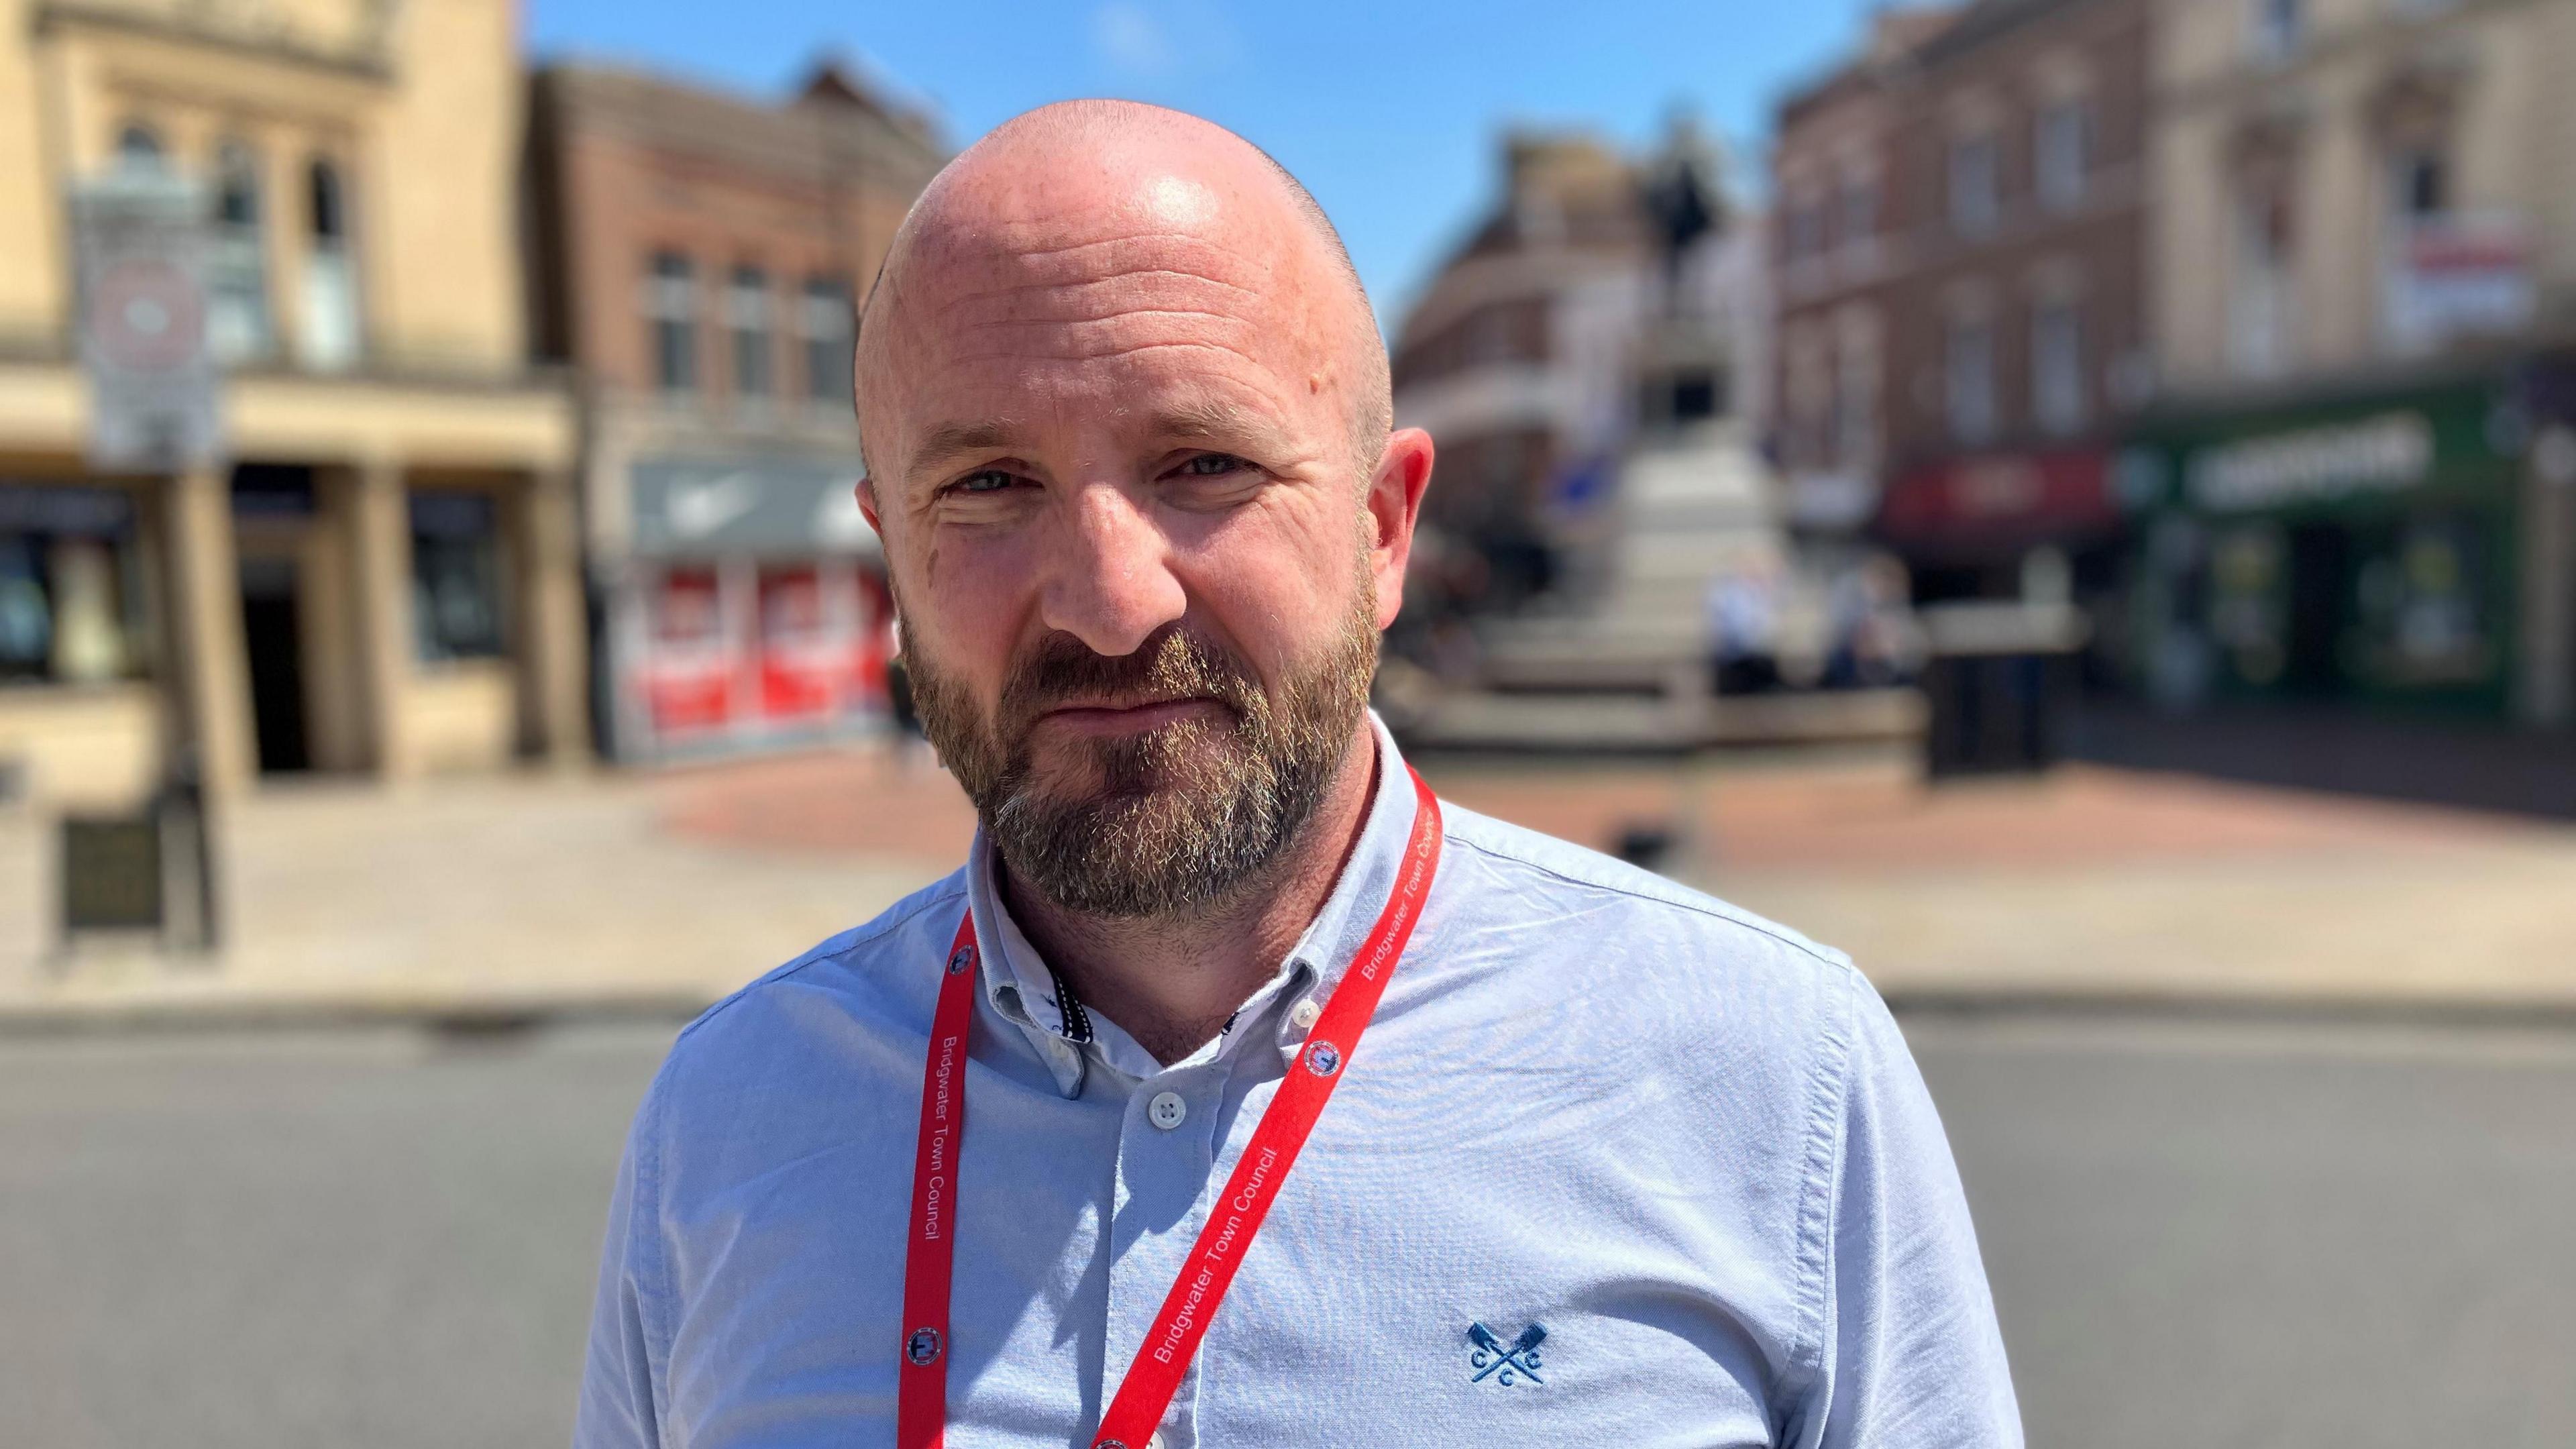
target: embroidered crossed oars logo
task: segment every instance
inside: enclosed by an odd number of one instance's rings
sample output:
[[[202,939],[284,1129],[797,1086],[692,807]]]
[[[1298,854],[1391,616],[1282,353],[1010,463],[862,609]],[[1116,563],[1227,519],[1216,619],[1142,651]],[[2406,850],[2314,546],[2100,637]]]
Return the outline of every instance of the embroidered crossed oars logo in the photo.
[[[1500,1385],[1509,1386],[1514,1383],[1516,1374],[1534,1383],[1544,1383],[1537,1371],[1542,1366],[1539,1348],[1548,1332],[1540,1323],[1531,1323],[1508,1345],[1482,1323],[1474,1322],[1467,1328],[1467,1336],[1473,1347],[1470,1366],[1478,1370],[1470,1382],[1482,1382],[1489,1376],[1497,1377]]]

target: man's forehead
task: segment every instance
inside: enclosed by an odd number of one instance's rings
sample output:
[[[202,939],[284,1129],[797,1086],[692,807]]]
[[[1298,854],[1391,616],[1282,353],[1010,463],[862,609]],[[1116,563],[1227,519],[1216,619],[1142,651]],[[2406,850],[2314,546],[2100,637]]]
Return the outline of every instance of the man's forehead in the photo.
[[[903,458],[905,474],[917,477],[935,472],[944,464],[999,454],[1050,454],[1084,434],[1099,434],[1124,442],[1252,448],[1283,464],[1302,460],[1295,427],[1260,390],[1234,385],[1225,378],[1203,374],[1178,376],[1125,389],[1109,389],[1082,397],[1039,397],[1002,391],[955,398],[925,414],[919,435],[910,441]]]

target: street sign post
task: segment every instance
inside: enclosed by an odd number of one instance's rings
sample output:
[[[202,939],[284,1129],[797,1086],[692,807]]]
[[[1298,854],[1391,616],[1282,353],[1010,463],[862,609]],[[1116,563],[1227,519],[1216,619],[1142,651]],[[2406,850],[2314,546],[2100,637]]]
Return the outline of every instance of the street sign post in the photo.
[[[223,452],[217,369],[206,342],[206,215],[203,195],[195,185],[157,172],[127,169],[79,185],[72,198],[81,287],[79,345],[93,400],[86,457],[101,471],[166,473],[217,460]]]

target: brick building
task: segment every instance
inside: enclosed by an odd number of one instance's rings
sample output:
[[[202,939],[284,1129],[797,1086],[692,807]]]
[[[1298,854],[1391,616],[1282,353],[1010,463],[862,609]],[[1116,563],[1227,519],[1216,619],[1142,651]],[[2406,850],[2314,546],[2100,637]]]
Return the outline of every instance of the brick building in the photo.
[[[787,103],[769,104],[629,71],[564,64],[535,77],[531,175],[538,210],[539,338],[546,352],[573,365],[581,403],[584,490],[597,648],[594,702],[612,754],[629,759],[814,736],[867,716],[880,702],[889,618],[877,545],[852,496],[861,469],[851,393],[854,306],[908,206],[944,158],[928,122],[826,65]]]
[[[2153,389],[2141,268],[2147,213],[2145,146],[2151,10],[2144,0],[1980,0],[1957,11],[1886,14],[1859,59],[1783,103],[1775,159],[1779,383],[1774,442],[1790,478],[1794,517],[1810,528],[1865,526],[1909,561],[1918,600],[2073,593],[2116,635],[2121,565],[2112,463],[2120,426]]]

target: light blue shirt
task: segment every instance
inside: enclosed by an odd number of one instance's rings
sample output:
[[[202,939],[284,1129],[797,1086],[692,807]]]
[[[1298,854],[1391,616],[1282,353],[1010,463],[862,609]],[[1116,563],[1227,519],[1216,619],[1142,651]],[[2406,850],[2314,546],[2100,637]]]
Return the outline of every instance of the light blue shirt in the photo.
[[[1417,933],[1164,1420],[1167,1449],[1508,1444],[1649,1446],[2018,1446],[2018,1414],[1970,1220],[1939,1120],[1892,1018],[1845,957],[1714,900],[1562,842],[1446,805],[1442,859]],[[964,909],[987,946],[968,1071],[948,1387],[952,1449],[1084,1447],[1311,1019],[1386,901],[1417,805],[1381,725],[1381,776],[1362,835],[1332,895],[1285,963],[1216,1040],[1166,1068],[1110,1023],[1060,999],[1053,975],[998,904],[983,841],[963,869],[753,983],[684,1030],[640,1108],[614,1195],[575,1442],[579,1449],[859,1449],[892,1443],[910,1183],[925,1053],[940,965]]]

